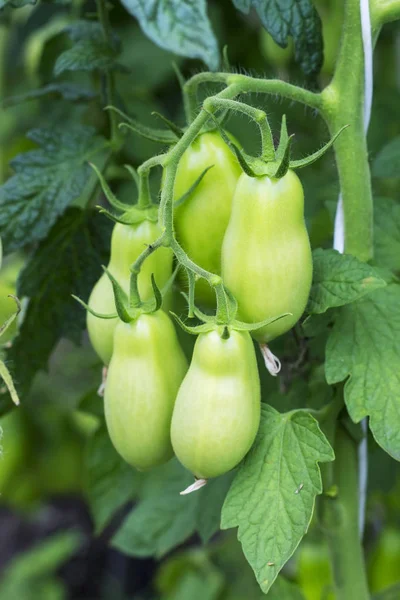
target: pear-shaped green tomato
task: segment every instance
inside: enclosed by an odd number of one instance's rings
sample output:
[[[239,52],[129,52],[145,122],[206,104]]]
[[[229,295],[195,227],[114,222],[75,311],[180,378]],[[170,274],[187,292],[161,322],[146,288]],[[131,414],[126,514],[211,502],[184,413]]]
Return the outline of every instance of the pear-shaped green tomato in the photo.
[[[158,224],[149,220],[145,220],[140,223],[131,225],[116,224],[113,231],[111,243],[111,253],[108,268],[111,274],[115,277],[127,294],[129,290],[130,272],[131,266],[147,245],[155,241],[161,233]],[[161,289],[172,275],[172,251],[168,248],[160,248],[148,257],[142,266],[138,279],[139,292],[143,301],[151,298],[153,294],[151,282],[151,275],[153,273],[157,284]],[[91,342],[93,347],[106,366],[110,363],[112,353],[114,332],[118,319],[102,319],[96,317],[87,312],[87,326]],[[88,302],[90,309],[102,314],[111,314],[116,312],[113,290],[108,276],[104,273],[94,287]]]
[[[287,313],[292,314],[252,332],[253,337],[260,342],[267,342],[289,330],[299,320],[306,306],[312,281],[312,259],[309,239],[304,220],[304,198],[302,186],[294,172],[289,170],[285,176],[280,179],[272,179],[268,177],[252,178],[243,173],[239,180],[234,197],[231,217],[224,240],[222,252],[222,272],[224,283],[238,300],[238,317],[243,321],[250,323],[258,322]]]
[[[221,268],[221,247],[231,211],[232,200],[241,169],[235,156],[217,132],[210,132],[199,135],[183,155],[179,163],[175,181],[174,196],[176,200],[183,196],[207,167],[213,166],[205,175],[192,194],[179,206],[175,208],[174,221],[177,239],[191,259],[201,267],[213,273],[220,274]],[[196,285],[196,300],[202,303],[215,305],[215,293],[205,280],[201,278]]]
[[[205,479],[218,476],[234,468],[243,458],[252,446],[259,426],[260,416],[260,385],[253,343],[248,332],[231,331],[229,339],[223,339],[215,329],[209,333],[200,334],[196,342],[190,368],[179,390],[172,419],[171,436],[174,451],[181,463],[197,477]]]
[[[120,321],[115,330],[114,349],[108,372],[105,390],[105,416],[110,437],[118,453],[130,464],[140,470],[145,470],[169,460],[173,454],[170,437],[170,427],[173,408],[178,390],[187,370],[187,361],[179,344],[174,327],[170,319],[162,310],[152,314],[142,314],[134,321],[128,324]]]

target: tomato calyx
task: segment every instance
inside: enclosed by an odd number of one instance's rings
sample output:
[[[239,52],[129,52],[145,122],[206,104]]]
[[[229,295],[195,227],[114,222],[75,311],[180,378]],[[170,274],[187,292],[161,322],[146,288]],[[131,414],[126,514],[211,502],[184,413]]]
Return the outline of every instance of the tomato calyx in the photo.
[[[163,144],[173,145],[178,141],[179,137],[177,131],[179,128],[175,126],[171,130],[171,122],[167,119],[158,113],[152,113],[161,118],[167,125],[169,129],[160,129],[144,125],[137,120],[122,111],[116,107],[112,106],[107,106],[106,109],[115,112],[125,120],[118,125],[121,130],[125,129],[133,132],[147,139]]]
[[[293,170],[305,167],[311,164],[320,158],[331,147],[338,137],[349,125],[343,126],[322,148],[310,155],[302,159],[296,160],[291,160],[291,146],[294,135],[289,136],[286,121],[286,115],[282,117],[280,136],[278,147],[273,149],[272,154],[273,158],[267,161],[263,156],[253,157],[247,154],[233,142],[229,138],[214,115],[210,112],[210,116],[218,128],[221,136],[224,141],[236,156],[240,165],[245,173],[250,177],[269,177],[275,179],[280,179],[284,177],[289,169]]]
[[[185,322],[175,313],[171,311],[171,314],[181,328],[189,334],[196,335],[216,330],[222,339],[228,339],[231,331],[244,331],[251,332],[263,327],[288,316],[292,316],[292,313],[284,313],[275,317],[269,318],[259,322],[251,323],[246,323],[236,319],[238,307],[236,300],[229,290],[224,287],[226,293],[228,310],[228,315],[226,321],[221,321],[217,315],[210,315],[203,312],[193,304],[193,313],[196,320],[201,321],[200,324],[191,325]],[[189,299],[187,295],[184,293],[182,294],[188,302]]]

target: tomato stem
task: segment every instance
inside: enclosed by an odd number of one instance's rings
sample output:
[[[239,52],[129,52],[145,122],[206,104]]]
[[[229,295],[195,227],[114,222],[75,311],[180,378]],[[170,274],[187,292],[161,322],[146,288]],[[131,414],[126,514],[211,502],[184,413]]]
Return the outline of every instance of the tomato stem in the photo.
[[[320,521],[326,537],[333,565],[335,590],[337,600],[347,600],[352,597],[362,600],[368,600],[369,596],[363,552],[358,529],[358,443],[352,438],[343,425],[339,424],[336,429],[334,446],[336,459],[333,465],[333,480],[338,493],[330,494],[328,490],[320,500]]]
[[[105,0],[96,0],[96,4],[98,17],[102,30],[103,38],[108,45],[112,46],[112,34],[109,20],[108,11]],[[114,76],[111,70],[107,70],[105,76],[105,88],[106,86],[105,95],[106,97],[105,106],[116,104],[115,99],[115,85]],[[113,146],[118,147],[120,138],[120,133],[118,128],[117,115],[114,111],[108,111],[109,115],[110,133],[110,141]]]
[[[218,109],[223,110],[228,110],[234,112],[239,112],[247,116],[254,121],[259,128],[262,142],[262,147],[261,158],[267,162],[275,160],[275,152],[273,139],[267,116],[265,112],[254,107],[238,101],[229,99],[214,97],[206,99],[203,105],[204,109],[211,113],[216,112]]]

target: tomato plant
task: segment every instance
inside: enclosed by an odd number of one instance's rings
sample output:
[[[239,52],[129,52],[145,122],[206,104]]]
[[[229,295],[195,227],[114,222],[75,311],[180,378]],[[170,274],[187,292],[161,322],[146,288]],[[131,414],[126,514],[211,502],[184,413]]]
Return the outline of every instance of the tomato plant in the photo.
[[[398,559],[399,483],[400,251],[398,81],[399,0],[288,0],[272,3],[268,0],[175,0],[32,3],[28,0],[0,0],[0,344],[0,423],[1,427],[0,514],[18,539],[1,548],[0,598],[122,597],[173,600],[201,597],[213,600],[331,598],[338,600],[396,597],[400,595],[395,566]],[[87,552],[78,554],[73,539],[15,559],[14,549],[31,545],[8,522],[40,523],[33,539],[57,530],[56,513],[69,530],[78,519]],[[52,574],[72,552],[85,564],[85,584],[60,569],[65,591]],[[100,566],[95,578],[87,564]]]

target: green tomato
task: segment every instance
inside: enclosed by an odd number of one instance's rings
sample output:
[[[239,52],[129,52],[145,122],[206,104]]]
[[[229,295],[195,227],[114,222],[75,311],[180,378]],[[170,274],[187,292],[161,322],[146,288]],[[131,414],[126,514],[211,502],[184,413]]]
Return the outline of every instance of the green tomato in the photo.
[[[190,368],[179,390],[173,414],[171,429],[171,438],[174,451],[181,463],[197,477],[206,479],[220,475],[234,468],[248,452],[253,443],[259,426],[260,416],[260,385],[254,348],[250,335],[246,332],[231,331],[229,339],[223,339],[217,330],[200,334],[196,341]]]
[[[253,332],[253,337],[259,342],[267,342],[289,330],[300,318],[306,306],[312,281],[312,258],[309,240],[304,220],[304,199],[302,185],[293,171],[289,171],[282,179],[272,179],[268,177],[252,178],[243,173],[239,180],[233,201],[231,217],[224,240],[222,251],[222,273],[224,282],[237,299],[239,308],[238,314],[240,319],[248,323],[257,322],[286,313],[292,314]]]
[[[221,273],[221,247],[226,228],[230,217],[232,200],[241,169],[236,158],[218,133],[210,132],[199,135],[183,155],[179,163],[175,181],[174,196],[176,200],[183,196],[207,167],[213,165],[190,196],[184,203],[175,209],[174,222],[177,239],[191,259],[201,267],[216,274]],[[205,280],[201,279],[196,284],[196,299],[202,303],[215,305],[215,292]]]
[[[173,454],[170,437],[170,426],[173,408],[177,392],[187,370],[187,361],[179,344],[175,330],[170,318],[161,310],[153,314],[142,314],[134,321],[128,324],[120,321],[116,327],[114,341],[114,350],[108,372],[105,393],[105,416],[110,438],[119,454],[130,464],[140,470],[145,470],[165,462],[171,458]]]
[[[116,224],[113,231],[111,243],[111,254],[108,268],[111,274],[115,277],[127,294],[129,290],[130,274],[130,267],[147,245],[155,241],[159,236],[161,232],[158,224],[147,219],[138,224],[128,225]],[[160,248],[146,259],[141,269],[138,279],[139,292],[143,301],[151,298],[153,294],[151,282],[151,275],[153,273],[157,284],[161,289],[172,275],[172,251],[168,248]],[[105,365],[108,365],[111,359],[113,348],[113,338],[118,319],[102,319],[95,317],[87,312],[87,326],[91,342],[93,347]],[[109,314],[116,312],[113,290],[108,276],[104,273],[94,287],[88,303],[91,308],[98,313]]]
[[[386,527],[383,531],[378,541],[378,543],[369,561],[368,573],[371,590],[372,593],[380,592],[386,588],[393,585],[399,581],[400,577],[400,534],[398,530],[393,527]]]

